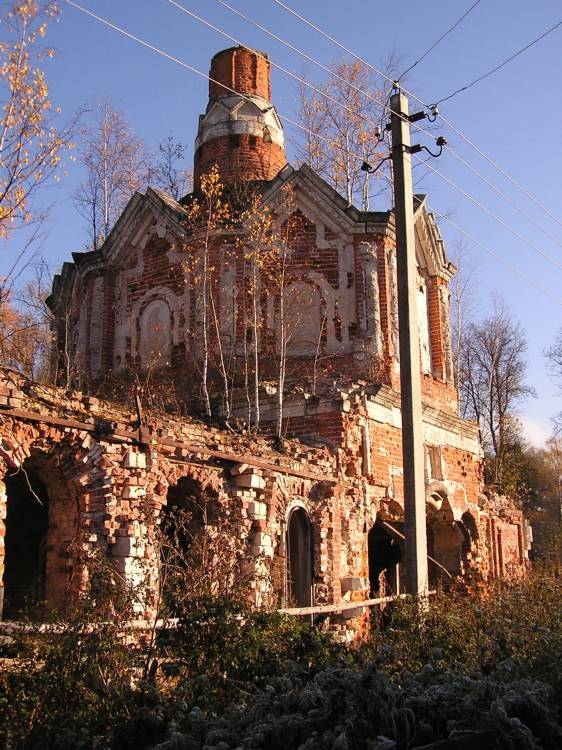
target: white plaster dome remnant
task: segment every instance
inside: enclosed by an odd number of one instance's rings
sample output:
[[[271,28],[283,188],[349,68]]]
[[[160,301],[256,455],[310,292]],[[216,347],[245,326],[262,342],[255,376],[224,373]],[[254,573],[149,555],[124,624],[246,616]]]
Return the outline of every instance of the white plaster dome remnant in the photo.
[[[195,143],[195,150],[208,141],[220,137],[232,135],[252,135],[260,138],[266,142],[271,142],[284,149],[284,135],[282,126],[274,106],[268,101],[257,95],[246,95],[242,97],[232,94],[211,102],[206,114],[200,116],[198,131]]]

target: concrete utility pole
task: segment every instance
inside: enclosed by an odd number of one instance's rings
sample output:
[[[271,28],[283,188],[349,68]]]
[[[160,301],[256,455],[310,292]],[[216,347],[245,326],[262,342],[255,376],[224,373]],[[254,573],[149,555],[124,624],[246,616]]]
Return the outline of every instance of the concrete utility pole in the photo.
[[[397,259],[401,401],[405,520],[406,582],[407,593],[418,596],[426,594],[428,587],[428,577],[423,438],[419,338],[416,301],[417,273],[415,250],[414,220],[408,111],[408,99],[399,91],[391,97],[391,125]]]

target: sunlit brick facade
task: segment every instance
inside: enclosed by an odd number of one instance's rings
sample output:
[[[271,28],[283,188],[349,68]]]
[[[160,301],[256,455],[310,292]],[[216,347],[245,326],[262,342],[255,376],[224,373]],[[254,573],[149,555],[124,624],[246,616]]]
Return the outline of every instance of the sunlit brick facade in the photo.
[[[178,202],[154,188],[134,195],[100,250],[74,254],[55,281],[49,302],[55,317],[56,348],[52,362],[60,383],[105,397],[103,403],[76,393],[69,402],[63,391],[52,390],[41,402],[38,389],[5,379],[0,389],[0,456],[7,478],[2,499],[9,515],[1,530],[6,535],[5,612],[14,617],[25,596],[59,606],[61,588],[70,596],[79,594],[81,577],[72,565],[71,540],[114,559],[120,571],[139,581],[145,576],[156,586],[154,524],[183,479],[240,508],[242,533],[255,557],[283,575],[258,577],[250,587],[253,601],[302,606],[353,602],[403,590],[403,496],[395,233],[393,212],[361,212],[349,204],[305,164],[298,169],[286,164],[282,126],[271,102],[268,61],[259,53],[236,47],[213,57],[208,107],[200,119],[195,151],[195,195],[203,174],[216,165],[226,189],[245,182],[280,225],[288,222],[290,280],[282,292],[287,311],[291,311],[281,423],[282,443],[271,440],[279,421],[279,300],[261,275],[257,326],[249,325],[245,309],[248,286],[247,256],[238,235],[222,237],[211,258],[220,270],[210,292],[217,323],[211,342],[229,362],[228,409],[232,424],[251,426],[256,417],[256,393],[244,383],[244,363],[258,361],[261,375],[258,391],[261,437],[244,438],[197,421],[202,412],[200,282],[185,269],[195,237],[188,213],[192,195]],[[520,575],[527,563],[527,541],[521,513],[483,496],[482,455],[476,424],[459,419],[452,358],[448,283],[455,271],[424,196],[415,196],[417,292],[422,381],[430,584],[463,575],[492,576]],[[26,492],[11,476],[22,465],[39,481],[49,513],[35,520],[38,541],[28,545],[34,561],[26,578],[15,571],[19,520],[10,521],[13,498]],[[151,384],[161,413],[149,411],[155,400],[145,402],[147,422],[142,436],[138,432],[138,415],[130,410],[130,385],[136,380]],[[224,394],[217,367],[210,364],[208,386],[216,416],[225,418]],[[352,633],[364,612],[360,606],[331,617],[333,626]],[[32,416],[9,415],[6,410],[22,407]],[[78,426],[63,425],[69,413]],[[69,505],[63,524],[59,508]]]

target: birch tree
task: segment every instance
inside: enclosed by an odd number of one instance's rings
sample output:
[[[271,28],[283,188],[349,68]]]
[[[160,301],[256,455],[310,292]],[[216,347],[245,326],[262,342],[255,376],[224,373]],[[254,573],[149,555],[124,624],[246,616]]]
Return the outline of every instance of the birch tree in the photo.
[[[193,340],[194,348],[200,350],[201,387],[206,417],[211,418],[213,412],[209,388],[210,380],[210,366],[216,363],[223,387],[223,401],[227,423],[230,417],[230,395],[229,370],[223,337],[218,298],[221,274],[225,264],[225,244],[224,239],[230,228],[231,212],[217,168],[213,168],[201,177],[200,195],[194,198],[188,208],[188,224],[190,236],[188,250],[189,256],[183,264],[186,281],[195,296],[200,319],[200,327],[195,323]]]
[[[372,72],[366,65],[358,61],[353,63],[341,62],[331,64],[332,75],[325,84],[314,84],[319,93],[302,84],[299,90],[298,107],[299,120],[305,130],[301,141],[297,146],[297,153],[300,159],[308,164],[346,198],[349,204],[355,203],[364,210],[369,210],[369,194],[372,181],[382,176],[382,169],[374,179],[366,172],[360,170],[361,163],[357,155],[375,167],[385,150],[379,140],[378,130],[384,133],[383,105],[387,104],[390,84]],[[391,78],[396,65],[396,61],[392,56],[385,66]]]
[[[84,130],[81,141],[80,159],[86,174],[85,178],[74,193],[74,202],[79,213],[86,221],[90,247],[95,250],[99,248],[109,233],[114,223],[135,191],[144,188],[148,182],[151,174],[150,160],[144,143],[133,132],[123,112],[113,106],[105,99],[94,107],[92,124]]]
[[[562,327],[558,331],[553,344],[546,352],[547,361],[552,374],[558,382],[560,387],[560,391],[562,392]],[[562,434],[562,410],[558,414],[553,417],[555,428],[557,434]]]
[[[269,250],[263,272],[263,281],[268,293],[272,295],[275,309],[274,321],[275,329],[275,349],[274,354],[276,361],[276,437],[281,440],[283,429],[283,414],[291,341],[301,321],[303,299],[298,299],[304,295],[304,286],[294,286],[299,282],[304,282],[305,270],[295,257],[294,247],[296,234],[301,227],[301,218],[296,209],[296,196],[292,185],[283,188],[282,213],[274,216],[269,235]],[[289,295],[290,288],[296,289],[296,295]]]
[[[44,262],[35,265],[35,277],[27,282],[21,291],[8,290],[0,299],[0,364],[20,372],[33,380],[44,382],[49,379],[49,359],[51,343],[51,316],[45,302],[49,292],[51,279]]]
[[[450,283],[449,287],[451,294],[452,352],[455,387],[460,388],[460,377],[462,361],[462,354],[467,331],[474,313],[474,264],[467,254],[467,248],[465,243],[459,242],[456,247],[453,256],[453,261],[457,269]]]
[[[153,184],[169,194],[174,200],[178,201],[192,189],[192,174],[183,164],[185,153],[185,146],[176,140],[170,134],[165,140],[160,142],[158,148],[158,158],[152,170],[151,180]]]
[[[261,296],[271,268],[276,258],[276,236],[274,215],[268,207],[261,204],[261,196],[255,192],[249,196],[246,189],[244,196],[238,196],[248,205],[240,217],[240,224],[243,228],[237,244],[242,255],[243,265],[244,292],[242,296],[244,379],[248,409],[248,424],[252,424],[257,430],[260,425],[260,395],[259,391],[261,371],[260,362],[260,352],[265,327]]]

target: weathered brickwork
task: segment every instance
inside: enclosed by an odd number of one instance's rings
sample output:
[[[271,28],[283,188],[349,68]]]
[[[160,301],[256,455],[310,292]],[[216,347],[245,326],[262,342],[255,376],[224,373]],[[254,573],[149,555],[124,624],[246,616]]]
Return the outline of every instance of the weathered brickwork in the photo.
[[[239,508],[243,521],[238,530],[255,556],[256,573],[248,592],[255,604],[295,605],[361,601],[374,591],[372,554],[368,533],[384,521],[399,535],[403,525],[402,470],[398,428],[381,422],[383,410],[393,408],[390,388],[383,394],[345,394],[338,411],[326,416],[334,431],[331,446],[314,447],[287,439],[280,455],[266,437],[249,439],[184,418],[179,420],[148,415],[150,444],[139,442],[137,417],[121,406],[20,381],[11,373],[2,373],[0,384],[0,458],[4,481],[0,498],[0,567],[6,591],[5,616],[21,615],[22,601],[38,602],[37,586],[21,580],[17,550],[4,562],[4,540],[29,532],[29,519],[19,528],[10,514],[10,505],[35,498],[15,493],[12,478],[23,472],[32,480],[38,475],[46,490],[42,499],[49,512],[43,538],[27,551],[36,559],[35,584],[40,580],[48,611],[65,608],[79,594],[84,583],[83,554],[99,553],[114,560],[118,571],[132,582],[155,593],[145,599],[143,614],[152,614],[158,583],[157,520],[170,502],[171,490],[187,478],[202,492],[211,490],[218,498]],[[428,532],[431,555],[454,576],[469,572],[493,576],[514,575],[525,568],[526,550],[521,515],[504,501],[498,512],[492,499],[477,496],[479,463],[470,451],[443,446],[440,479],[428,477]],[[287,560],[288,531],[294,511],[301,509],[310,523],[310,597],[303,600],[292,596]],[[358,628],[362,607],[331,617],[332,626],[347,637]],[[441,569],[430,567],[430,581],[437,581]],[[401,557],[403,543],[397,535],[397,555]],[[270,572],[269,582],[263,575],[264,559]],[[395,590],[404,590],[398,574]],[[437,427],[428,423],[428,434]]]
[[[286,164],[282,127],[270,101],[269,62],[253,51],[237,48],[220,52],[212,61],[209,105],[200,120],[195,153],[195,188],[206,170],[215,163],[229,191],[242,179],[256,188],[287,242],[287,285],[281,294],[293,328],[288,339],[280,440],[273,440],[279,416],[280,295],[259,268],[252,283],[242,229],[215,237],[209,245],[209,266],[218,270],[209,283],[207,312],[216,316],[207,331],[207,387],[215,415],[226,417],[225,393],[217,361],[229,362],[229,424],[248,427],[257,417],[256,393],[247,383],[255,365],[259,367],[258,393],[261,437],[215,428],[194,419],[202,411],[202,283],[192,259],[200,251],[187,209],[191,196],[178,203],[157,189],[134,195],[100,251],[74,254],[55,281],[49,302],[55,315],[56,350],[53,360],[59,383],[82,393],[43,388],[3,373],[0,377],[0,459],[5,485],[0,497],[0,539],[6,538],[6,556],[0,551],[6,597],[5,616],[16,617],[25,599],[55,610],[79,595],[85,582],[81,555],[96,552],[115,561],[118,570],[133,583],[149,583],[142,610],[151,614],[158,585],[158,528],[170,505],[187,494],[210,493],[215,502],[238,511],[236,534],[251,553],[248,593],[255,605],[298,606],[351,603],[404,590],[404,514],[396,255],[393,212],[358,212],[306,165],[296,170]],[[462,576],[515,576],[526,569],[528,541],[523,517],[507,500],[483,496],[482,457],[476,425],[458,418],[458,399],[453,380],[448,283],[455,270],[446,257],[440,233],[422,195],[416,200],[417,301],[422,382],[426,498],[430,585]],[[25,532],[14,507],[35,497],[20,480],[22,472],[35,482],[45,510],[34,515],[23,558]],[[330,615],[331,625],[346,637],[364,627],[363,606]],[[130,411],[132,383],[144,382],[145,423]],[[257,285],[256,325],[246,316],[253,283]],[[81,393],[104,395],[102,402]]]
[[[233,134],[222,136],[199,146],[195,154],[195,164],[194,177],[195,185],[199,184],[202,175],[210,170],[213,166],[217,166],[222,181],[227,183],[242,179],[263,180],[273,179],[286,163],[285,149],[276,143],[264,143],[261,137],[251,134]]]

